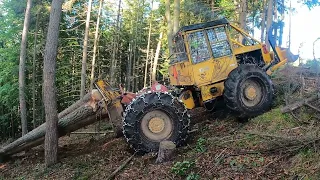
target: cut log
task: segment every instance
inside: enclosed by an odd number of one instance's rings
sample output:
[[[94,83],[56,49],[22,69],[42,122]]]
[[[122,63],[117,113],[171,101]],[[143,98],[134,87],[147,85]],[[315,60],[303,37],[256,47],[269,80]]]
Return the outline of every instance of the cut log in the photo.
[[[296,110],[296,109],[301,107],[307,103],[317,100],[319,97],[319,95],[315,95],[311,97],[301,101],[291,104],[281,108],[281,112],[284,113],[290,112]]]
[[[161,163],[166,162],[171,160],[174,155],[175,149],[176,149],[176,145],[171,141],[164,141],[160,142],[159,150],[157,160],[156,158],[156,163]]]
[[[87,93],[84,97],[77,101],[69,107],[58,114],[58,118],[60,119],[67,115],[68,114],[72,112],[78,108],[91,101],[91,102],[95,102],[96,100],[100,100],[102,99],[101,95],[98,90],[94,89],[90,92],[92,93]],[[94,108],[96,108],[95,106]]]
[[[63,114],[59,114],[59,117],[63,117],[58,120],[58,129],[59,137],[63,136],[83,127],[91,124],[98,120],[96,116],[96,111],[98,108],[97,104],[102,98],[97,95],[94,90],[93,93],[89,93],[91,96],[91,98],[87,98],[87,102],[82,101],[82,102],[79,101],[73,105],[67,111],[63,111]],[[0,156],[6,156],[14,154],[27,149],[31,148],[40,144],[44,141],[45,132],[46,128],[46,124],[44,123],[37,128],[33,130],[11,143],[1,148],[0,149]],[[102,115],[106,118],[107,113],[101,109],[102,111]],[[70,111],[72,108],[76,110]],[[77,106],[82,103],[82,106]],[[71,112],[67,113],[69,111]]]

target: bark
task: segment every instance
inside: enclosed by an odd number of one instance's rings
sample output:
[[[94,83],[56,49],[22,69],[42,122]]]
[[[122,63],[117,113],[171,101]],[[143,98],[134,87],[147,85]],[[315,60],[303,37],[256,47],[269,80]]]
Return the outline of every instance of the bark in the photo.
[[[103,4],[103,0],[100,0],[99,5],[98,15],[97,18],[95,34],[94,44],[93,51],[93,55],[91,71],[90,82],[91,80],[90,85],[90,90],[92,90],[93,89],[94,79],[95,68],[96,56],[97,47],[98,43],[99,27],[100,21],[101,11]]]
[[[117,61],[116,60],[116,55],[118,47],[119,37],[118,38],[119,30],[120,13],[121,7],[121,0],[119,0],[118,9],[116,25],[116,30],[115,35],[113,41],[112,57],[111,61],[110,76],[109,74],[110,80],[109,79],[111,86],[114,86],[115,84],[115,74],[117,66],[116,65]]]
[[[161,142],[160,143],[158,154],[158,156],[156,160],[156,163],[161,163],[169,161],[173,158],[176,147],[176,145],[171,141],[163,141]]]
[[[126,79],[127,77],[126,81],[127,91],[132,91],[131,81],[133,80],[132,75],[133,60],[132,59],[133,43],[133,39],[131,36],[129,41],[128,58],[127,72]],[[133,22],[131,18],[131,25],[130,34],[133,34]]]
[[[36,24],[34,36],[34,45],[33,58],[33,62],[32,79],[32,101],[33,123],[33,128],[36,128],[36,95],[36,84],[35,86],[36,80],[36,65],[37,43],[37,35],[38,31],[39,17],[39,12],[37,12],[36,19]]]
[[[173,34],[177,33],[179,29],[179,25],[180,9],[180,0],[174,0],[174,15],[173,30]]]
[[[267,34],[265,38],[265,42],[267,46],[268,51],[270,49],[270,45],[268,41],[268,31],[270,28],[272,24],[273,18],[273,0],[269,0],[268,4],[267,19],[266,34]]]
[[[247,0],[241,0],[240,5],[240,9],[239,18],[240,28],[246,30],[246,24],[247,8]]]
[[[53,0],[51,6],[50,17],[47,36],[46,40],[44,60],[43,75],[43,87],[45,115],[46,123],[45,128],[47,129],[45,135],[45,162],[46,166],[51,166],[57,162],[58,139],[58,135],[57,128],[58,120],[56,92],[55,78],[56,72],[56,63],[58,42],[59,30],[59,25],[61,16],[62,6],[63,1],[57,0]]]
[[[151,9],[151,17],[149,23],[148,37],[147,48],[147,52],[145,66],[144,84],[144,87],[147,87],[147,82],[148,66],[149,60],[150,48],[150,44],[151,36],[152,24],[153,12]],[[152,0],[151,5],[152,8],[153,6],[153,0]]]
[[[262,0],[262,7],[261,20],[262,18],[261,23],[261,42],[263,42],[265,38],[264,39],[265,31],[265,19],[266,15],[265,14],[266,10],[265,6],[266,0]]]
[[[26,69],[25,64],[26,64],[27,44],[27,36],[29,28],[30,21],[30,17],[32,2],[32,0],[28,0],[26,9],[25,14],[24,24],[22,33],[22,37],[20,50],[20,54],[19,73],[19,98],[20,104],[21,122],[22,132],[22,136],[26,134],[27,132],[27,110],[25,96],[25,73]]]
[[[240,28],[244,30],[246,30],[246,24],[247,8],[247,0],[241,0],[240,5],[239,20]],[[240,44],[242,42],[244,37],[241,35],[240,34],[239,40]]]
[[[214,17],[215,13],[215,0],[211,0],[211,7],[212,13],[212,17]]]
[[[149,76],[149,84],[151,87],[152,83],[152,75],[153,67],[154,53],[153,49],[151,49],[150,66],[149,73],[150,71]]]
[[[163,33],[161,32],[159,36],[159,38],[156,51],[155,56],[153,63],[152,74],[152,80],[153,82],[156,81],[156,74],[158,62],[158,60],[160,52],[161,45],[162,35]]]
[[[95,100],[100,100],[101,98],[101,96],[98,90],[95,89],[90,92],[92,93],[88,93],[82,98],[70,106],[66,109],[59,113],[58,118],[60,119],[64,117],[72,112],[78,108],[91,101],[94,103]],[[92,107],[96,109],[95,105],[91,103]]]
[[[88,5],[87,15],[86,20],[85,32],[83,46],[82,66],[81,75],[81,84],[80,97],[82,98],[85,94],[86,77],[87,63],[87,56],[88,42],[90,26],[90,19],[92,4],[92,0],[89,0]]]
[[[167,23],[167,37],[169,52],[169,57],[172,53],[172,47],[173,43],[172,38],[173,30],[171,18],[170,9],[170,0],[166,0],[165,5],[166,9],[165,10],[165,15]]]
[[[77,106],[72,106],[76,109],[65,115],[68,110],[62,111],[59,115],[59,120],[57,124],[57,133],[58,131],[57,137],[60,137],[90,124],[91,124],[97,120],[96,115],[98,108],[96,108],[97,103],[102,99],[101,95],[99,96],[96,94],[97,90],[95,90],[96,92],[89,93],[84,97],[91,96],[86,103],[82,104],[82,106],[75,108]],[[20,138],[6,146],[0,149],[0,156],[5,156],[13,154],[33,147],[43,143],[44,137],[47,131],[46,128],[46,122],[35,129],[31,131],[24,136]],[[103,111],[101,116],[105,117],[107,113]],[[74,105],[79,103],[81,101],[77,101]]]

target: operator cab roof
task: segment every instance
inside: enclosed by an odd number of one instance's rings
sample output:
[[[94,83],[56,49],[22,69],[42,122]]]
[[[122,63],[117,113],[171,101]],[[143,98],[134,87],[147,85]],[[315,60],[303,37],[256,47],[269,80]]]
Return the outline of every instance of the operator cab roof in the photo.
[[[212,21],[203,23],[195,24],[187,26],[181,27],[177,34],[180,32],[192,31],[193,30],[202,29],[210,27],[214,27],[215,26],[229,24],[228,20],[226,18],[222,18],[222,19]]]

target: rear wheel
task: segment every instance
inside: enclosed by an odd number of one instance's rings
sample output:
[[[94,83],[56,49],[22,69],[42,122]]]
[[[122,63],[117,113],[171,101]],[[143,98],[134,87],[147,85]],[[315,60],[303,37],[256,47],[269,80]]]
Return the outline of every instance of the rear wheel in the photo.
[[[227,106],[229,108],[238,114],[242,118],[251,117],[256,116],[270,109],[272,103],[274,91],[272,83],[269,77],[262,69],[255,65],[241,65],[232,71],[229,76],[225,82],[224,98]]]
[[[123,119],[124,122],[123,129],[124,134],[129,144],[139,153],[143,153],[157,151],[159,147],[159,143],[164,140],[169,140],[174,142],[178,146],[183,145],[187,139],[190,122],[189,116],[186,109],[182,103],[178,101],[178,99],[167,93],[154,92],[152,93],[142,94],[133,101],[127,107]]]

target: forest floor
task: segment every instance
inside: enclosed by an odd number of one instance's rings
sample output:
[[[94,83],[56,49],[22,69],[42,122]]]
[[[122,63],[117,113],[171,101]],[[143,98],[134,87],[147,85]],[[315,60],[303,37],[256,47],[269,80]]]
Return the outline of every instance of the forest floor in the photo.
[[[311,125],[302,125],[289,115],[283,114],[276,108],[245,123],[237,122],[232,116],[226,116],[225,112],[212,114],[206,113],[201,109],[194,110],[191,118],[198,121],[192,128],[197,130],[193,132],[187,146],[178,148],[176,155],[172,161],[161,164],[155,164],[156,154],[147,154],[143,156],[136,156],[116,175],[115,179],[236,179],[320,179],[320,155],[316,147],[312,148],[304,147],[297,150],[296,145],[285,149],[281,146],[285,139],[291,139],[308,136],[312,132]],[[133,154],[123,137],[115,138],[110,134],[105,136],[72,134],[59,139],[59,163],[52,168],[44,168],[44,156],[43,147],[38,147],[17,156],[5,164],[0,164],[0,180],[7,179],[105,179],[127,159]]]

